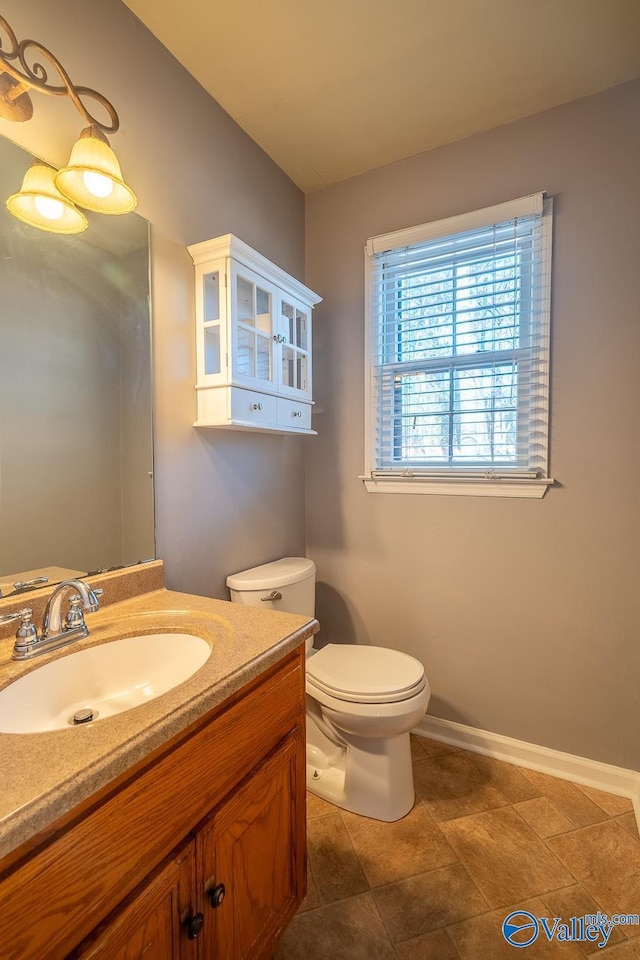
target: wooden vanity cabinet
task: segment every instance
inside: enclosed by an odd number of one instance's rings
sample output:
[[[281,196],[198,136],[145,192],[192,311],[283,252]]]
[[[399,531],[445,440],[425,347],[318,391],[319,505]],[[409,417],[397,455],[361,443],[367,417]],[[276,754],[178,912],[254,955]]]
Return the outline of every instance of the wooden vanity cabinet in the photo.
[[[293,734],[258,771],[215,812],[210,821],[196,836],[198,865],[206,897],[205,914],[209,911],[202,933],[203,958],[235,958],[245,960],[269,956],[274,944],[298,906],[298,878],[296,865],[301,858],[298,849],[299,837],[296,828],[296,762],[299,746]]]
[[[268,958],[306,893],[304,648],[300,649],[142,764],[128,778],[5,873],[0,884],[0,960],[262,960]],[[28,903],[30,922],[8,926],[6,918],[23,916]],[[46,898],[34,894],[47,890]]]
[[[196,890],[194,841],[190,840],[146,880],[141,888],[137,890],[85,940],[83,944],[69,955],[68,960],[178,960],[198,960],[198,939],[189,939],[187,928],[189,922],[193,923],[192,905],[196,902]]]

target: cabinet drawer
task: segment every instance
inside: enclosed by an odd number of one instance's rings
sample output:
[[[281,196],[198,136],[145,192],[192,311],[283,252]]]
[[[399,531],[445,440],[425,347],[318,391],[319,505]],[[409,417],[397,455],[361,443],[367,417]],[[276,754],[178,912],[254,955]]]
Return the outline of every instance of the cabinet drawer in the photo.
[[[301,428],[306,429],[311,429],[311,405],[305,402],[280,398],[277,398],[277,419],[278,425],[285,427],[299,429]]]
[[[230,420],[244,422],[258,426],[276,423],[279,400],[274,396],[233,386],[230,391]]]

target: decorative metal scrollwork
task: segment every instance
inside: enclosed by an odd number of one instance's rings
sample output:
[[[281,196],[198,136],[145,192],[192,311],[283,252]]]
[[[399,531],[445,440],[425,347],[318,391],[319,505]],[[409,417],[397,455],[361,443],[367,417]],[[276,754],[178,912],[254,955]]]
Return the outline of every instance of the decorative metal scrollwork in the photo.
[[[31,39],[19,41],[5,18],[0,15],[0,30],[6,34],[6,39],[0,32],[0,116],[8,120],[22,121],[30,119],[33,110],[28,91],[35,90],[41,93],[57,96],[68,96],[87,123],[96,126],[106,133],[115,133],[119,127],[119,119],[115,108],[102,94],[88,87],[74,85],[60,61],[43,45]],[[109,120],[105,122],[94,116],[84,104],[85,99],[96,101],[107,113]],[[49,72],[53,66],[62,84],[57,84],[49,82]]]

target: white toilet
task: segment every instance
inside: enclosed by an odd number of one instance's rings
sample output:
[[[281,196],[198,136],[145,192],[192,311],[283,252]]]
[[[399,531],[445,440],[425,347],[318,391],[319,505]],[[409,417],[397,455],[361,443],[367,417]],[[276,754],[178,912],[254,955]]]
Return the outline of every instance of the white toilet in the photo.
[[[398,651],[381,647],[330,643],[320,650],[313,649],[311,639],[307,644],[306,688],[307,692],[307,785],[311,792],[355,813],[385,821],[398,820],[410,811],[414,801],[409,732],[424,715],[430,698],[430,688],[421,663],[414,658]],[[315,564],[307,558],[285,558],[229,576],[226,581],[233,601],[313,617],[315,605]]]

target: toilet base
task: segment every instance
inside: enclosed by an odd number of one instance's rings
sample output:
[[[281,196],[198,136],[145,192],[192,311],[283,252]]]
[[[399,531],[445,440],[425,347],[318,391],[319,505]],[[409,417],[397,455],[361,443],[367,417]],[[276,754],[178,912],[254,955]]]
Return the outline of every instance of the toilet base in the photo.
[[[368,738],[350,737],[341,750],[333,752],[331,757],[313,744],[313,732],[308,730],[307,757],[307,787],[310,792],[342,808],[363,816],[388,822],[396,821],[407,815],[413,807],[415,796],[411,760],[410,740],[408,733],[384,740]]]

